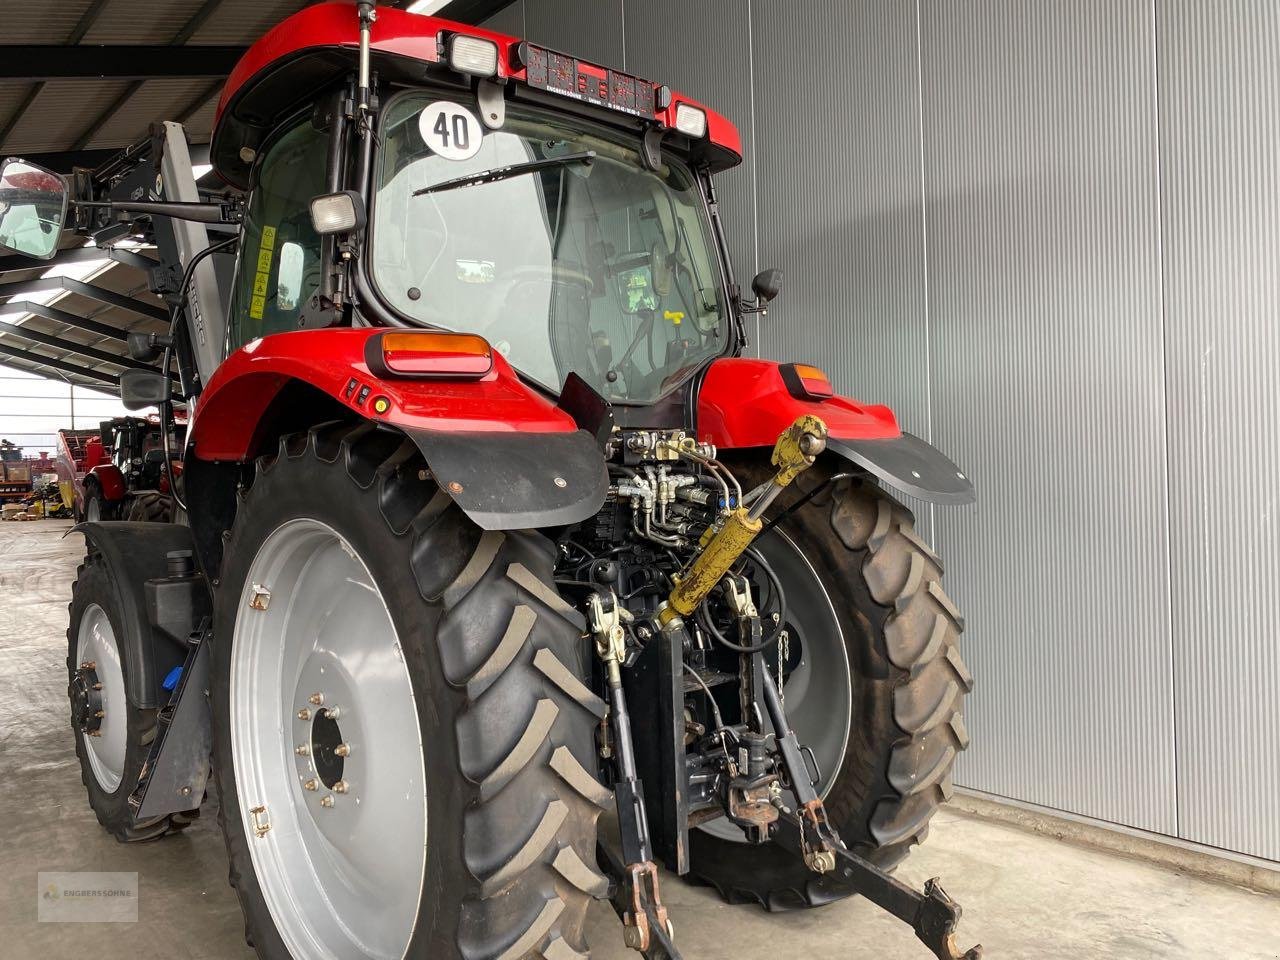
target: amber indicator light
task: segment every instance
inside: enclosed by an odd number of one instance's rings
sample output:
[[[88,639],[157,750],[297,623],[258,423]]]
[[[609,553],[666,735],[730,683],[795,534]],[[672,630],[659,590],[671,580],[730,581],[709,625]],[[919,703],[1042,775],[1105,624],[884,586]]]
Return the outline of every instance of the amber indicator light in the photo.
[[[372,362],[371,366],[384,368],[374,371],[405,377],[480,379],[492,370],[493,360],[491,347],[485,339],[476,335],[429,331],[403,331],[385,333],[369,341],[372,347],[376,342],[376,357],[380,362]],[[375,350],[367,352],[367,359],[375,361]]]
[[[815,366],[807,364],[783,364],[779,369],[789,393],[799,399],[822,400],[832,397],[835,393],[825,372]]]

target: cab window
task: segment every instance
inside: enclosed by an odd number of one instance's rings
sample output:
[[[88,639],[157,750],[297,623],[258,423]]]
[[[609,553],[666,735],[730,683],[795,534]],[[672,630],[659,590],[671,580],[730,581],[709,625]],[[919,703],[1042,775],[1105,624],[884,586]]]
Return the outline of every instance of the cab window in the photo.
[[[301,309],[319,288],[321,273],[321,240],[311,226],[309,201],[326,190],[327,133],[316,130],[309,121],[303,121],[276,138],[268,147],[259,166],[246,217],[229,329],[230,347],[234,349],[259,336],[298,329]]]

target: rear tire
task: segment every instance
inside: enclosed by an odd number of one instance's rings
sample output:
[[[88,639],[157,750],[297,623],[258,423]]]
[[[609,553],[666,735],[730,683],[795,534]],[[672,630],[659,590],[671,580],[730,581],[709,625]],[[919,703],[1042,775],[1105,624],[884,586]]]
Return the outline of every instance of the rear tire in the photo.
[[[845,641],[852,681],[852,724],[843,762],[824,800],[833,825],[850,848],[885,869],[892,869],[907,856],[910,847],[925,840],[932,815],[951,795],[953,762],[969,742],[961,711],[963,698],[972,688],[972,678],[961,658],[958,644],[964,621],[941,587],[942,562],[916,533],[911,513],[869,480],[844,480],[789,516],[778,526],[808,557],[834,607]],[[769,909],[815,906],[848,896],[851,891],[837,881],[811,873],[796,857],[773,845],[751,846],[695,829],[691,834],[691,877],[713,885],[729,902],[756,902]],[[805,474],[800,484],[810,490],[833,472],[824,462]],[[745,487],[769,476],[758,464],[738,467]],[[783,495],[770,517],[802,494],[793,488]]]
[[[157,522],[169,522],[172,514],[172,497],[158,492],[145,492],[130,498],[127,514],[124,519],[132,521]]]
[[[583,619],[559,597],[552,578],[553,548],[534,532],[482,532],[428,479],[416,446],[399,434],[363,425],[326,425],[282,440],[277,453],[260,459],[226,542],[216,598],[211,670],[215,776],[222,803],[218,814],[230,861],[230,877],[245,915],[247,939],[261,958],[305,960],[321,955],[522,960],[569,960],[586,954],[583,925],[589,898],[606,894],[607,882],[595,869],[595,821],[611,796],[594,778],[594,731],[605,705],[584,686]],[[250,812],[263,798],[246,795],[237,771],[252,782],[255,747],[247,744],[230,704],[248,693],[232,688],[250,622],[256,559],[292,521],[325,525],[360,564],[384,602],[412,688],[425,782],[425,865],[418,899],[410,905],[407,945],[391,938],[377,951],[335,939],[316,949],[291,934],[309,907],[296,897],[294,913],[284,912],[269,854],[271,840],[255,837]],[[275,824],[313,816],[309,801],[264,814]],[[360,784],[352,777],[351,792],[394,789],[388,781]],[[351,701],[360,704],[358,672],[347,670]],[[314,870],[290,891],[324,881]],[[286,729],[296,704],[280,706]],[[358,926],[358,916],[338,916],[339,925]],[[268,752],[290,746],[266,743]]]
[[[137,708],[123,695],[128,664],[119,655],[119,639],[124,619],[103,557],[90,545],[87,557],[78,570],[69,610],[67,666],[76,752],[90,804],[100,824],[120,842],[149,841],[183,829],[200,814],[198,809],[135,823],[127,799],[136,785],[157,732],[157,710]],[[74,690],[82,663],[94,662],[93,674],[103,686],[99,693],[104,716],[96,738],[85,730],[77,716],[78,706]]]

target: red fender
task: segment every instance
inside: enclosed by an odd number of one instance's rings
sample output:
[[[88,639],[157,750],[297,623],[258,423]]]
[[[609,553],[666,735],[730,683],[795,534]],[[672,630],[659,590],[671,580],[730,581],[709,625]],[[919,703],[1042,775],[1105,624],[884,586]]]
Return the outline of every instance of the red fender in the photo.
[[[434,477],[475,523],[490,530],[559,526],[583,520],[599,511],[609,484],[602,453],[594,439],[551,401],[520,381],[506,360],[494,353],[492,370],[482,378],[462,380],[384,378],[373,373],[365,359],[366,341],[386,330],[335,328],[277,334],[248,343],[221,363],[200,398],[190,431],[186,477],[194,487],[204,471],[193,469],[193,461],[242,461],[258,454],[269,438],[268,407],[287,384],[300,381],[327,394],[365,420],[397,427],[417,445]]]
[[[790,393],[780,373],[780,364],[774,361],[743,358],[725,358],[711,364],[702,383],[697,406],[697,431],[699,439],[711,442],[721,449],[772,446],[780,435],[799,415],[810,414],[820,417],[826,424],[831,437],[845,439],[888,439],[903,436],[895,416],[888,406],[863,404],[848,398],[835,396],[821,400],[800,399]]]
[[[705,376],[697,403],[697,436],[723,449],[772,446],[781,432],[803,414],[812,414],[824,420],[829,432],[828,449],[899,490],[925,501],[947,504],[974,503],[975,495],[971,480],[950,459],[927,442],[901,430],[890,407],[863,403],[837,395],[820,399],[794,397],[784,381],[779,362],[741,358],[725,358],[712,363]]]
[[[91,478],[97,481],[103,496],[108,501],[114,501],[121,500],[125,495],[125,485],[123,476],[118,467],[110,463],[98,465],[89,470],[85,480]]]
[[[480,380],[386,379],[373,375],[365,361],[366,340],[384,331],[379,328],[334,328],[276,334],[255,340],[233,353],[220,365],[201,396],[189,437],[196,456],[203,460],[243,460],[258,453],[258,432],[264,412],[280,390],[291,380],[303,381],[327,394],[366,419],[386,422],[410,431],[420,430],[449,433],[572,433],[578,429],[571,417],[518,379],[507,361],[495,352],[493,370]],[[390,402],[384,414],[375,413],[374,402],[381,397]]]

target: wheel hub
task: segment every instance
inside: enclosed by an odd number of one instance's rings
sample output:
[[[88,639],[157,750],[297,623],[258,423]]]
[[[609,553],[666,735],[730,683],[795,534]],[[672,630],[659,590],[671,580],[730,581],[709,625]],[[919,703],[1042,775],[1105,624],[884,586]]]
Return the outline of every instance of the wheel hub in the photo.
[[[337,721],[329,709],[321,708],[316,712],[312,725],[310,744],[311,752],[317,775],[325,787],[332,789],[342,781],[346,758],[349,750],[342,737],[341,730]]]
[[[73,722],[86,736],[95,736],[100,729],[105,715],[101,691],[103,686],[97,677],[95,661],[86,661],[78,668],[69,685]]]

